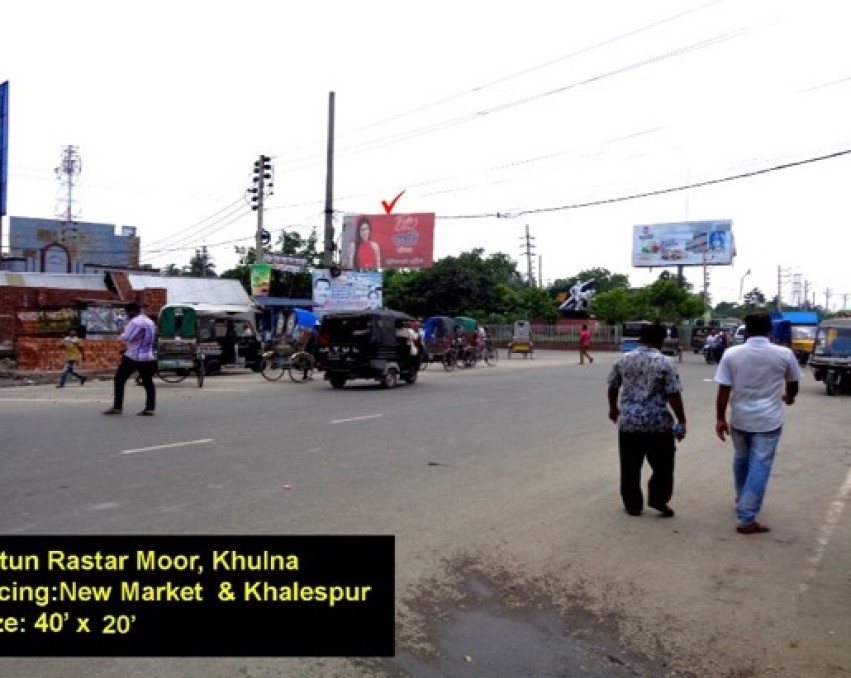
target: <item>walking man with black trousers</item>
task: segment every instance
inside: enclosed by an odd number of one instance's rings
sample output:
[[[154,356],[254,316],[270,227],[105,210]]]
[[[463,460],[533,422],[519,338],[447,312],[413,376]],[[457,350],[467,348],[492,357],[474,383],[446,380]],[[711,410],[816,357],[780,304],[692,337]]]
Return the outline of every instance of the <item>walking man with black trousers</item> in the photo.
[[[140,305],[134,301],[125,305],[125,311],[129,319],[120,338],[125,345],[114,379],[114,400],[113,407],[103,412],[107,415],[122,415],[125,388],[126,382],[134,372],[138,372],[145,390],[146,397],[145,408],[137,414],[143,416],[154,416],[156,403],[156,393],[153,381],[157,364],[154,352],[156,327],[153,321],[141,312]]]
[[[662,517],[674,517],[674,512],[668,504],[673,494],[675,441],[684,439],[686,422],[679,377],[674,363],[661,353],[661,347],[667,332],[661,324],[642,326],[638,348],[623,355],[615,362],[607,378],[609,411],[609,419],[618,426],[620,465],[620,490],[626,512],[633,517],[641,515],[644,502],[641,486],[641,471],[645,456],[653,472],[648,483],[648,506],[658,511]]]

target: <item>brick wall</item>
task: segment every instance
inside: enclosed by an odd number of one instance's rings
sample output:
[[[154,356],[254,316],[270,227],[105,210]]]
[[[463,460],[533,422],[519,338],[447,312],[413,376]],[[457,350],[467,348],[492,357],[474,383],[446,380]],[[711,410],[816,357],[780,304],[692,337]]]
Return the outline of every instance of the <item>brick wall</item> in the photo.
[[[17,317],[21,311],[52,311],[62,309],[75,309],[81,306],[79,299],[84,299],[88,302],[122,302],[135,301],[141,305],[145,314],[155,319],[167,301],[167,291],[161,287],[135,291],[130,288],[126,274],[116,272],[112,277],[122,296],[117,295],[109,291],[0,286],[0,343],[11,340],[14,346],[16,369],[22,371],[52,371],[61,370],[64,364],[64,351],[58,346],[65,331],[58,331],[53,335],[34,336]],[[113,370],[117,364],[119,347],[118,341],[105,339],[85,341],[86,358],[81,369],[93,371]]]
[[[61,346],[61,338],[19,338],[16,343],[16,369],[25,372],[43,372],[60,371],[64,365],[64,350]],[[82,372],[109,371],[114,370],[118,364],[121,345],[118,340],[108,339],[101,340],[83,340],[83,347],[85,357],[80,366]]]

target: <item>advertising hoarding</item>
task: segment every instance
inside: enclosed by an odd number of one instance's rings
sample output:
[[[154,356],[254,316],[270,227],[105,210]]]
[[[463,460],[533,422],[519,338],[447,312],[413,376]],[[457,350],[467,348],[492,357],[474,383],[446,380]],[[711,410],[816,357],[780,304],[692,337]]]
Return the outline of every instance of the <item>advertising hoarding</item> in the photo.
[[[703,265],[731,265],[736,252],[731,220],[715,220],[643,225],[633,226],[632,263],[633,267],[657,267]]]
[[[371,270],[386,268],[430,268],[433,264],[433,250],[435,213],[417,213],[413,214],[379,214],[375,215],[349,214],[344,216],[341,239],[342,267],[346,269]]]
[[[315,269],[312,273],[314,312],[318,317],[328,313],[347,311],[357,311],[381,307],[383,303],[382,287],[383,281],[383,275],[379,272],[368,272],[342,271],[339,277],[332,277],[326,269]]]

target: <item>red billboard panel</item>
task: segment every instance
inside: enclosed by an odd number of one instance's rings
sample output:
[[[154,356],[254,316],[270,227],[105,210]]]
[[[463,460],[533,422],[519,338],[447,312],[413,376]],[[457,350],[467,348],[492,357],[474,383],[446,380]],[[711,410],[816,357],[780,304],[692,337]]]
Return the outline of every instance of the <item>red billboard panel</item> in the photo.
[[[433,249],[435,216],[433,212],[412,214],[379,214],[375,215],[349,214],[344,217],[341,243],[342,267],[347,269],[370,270],[388,268],[430,268],[433,264]]]

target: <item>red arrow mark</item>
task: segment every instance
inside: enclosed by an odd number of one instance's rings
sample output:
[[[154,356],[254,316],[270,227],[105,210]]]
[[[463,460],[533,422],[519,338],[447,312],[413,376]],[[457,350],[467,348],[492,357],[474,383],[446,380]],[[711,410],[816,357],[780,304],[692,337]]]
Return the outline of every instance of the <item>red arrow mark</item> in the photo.
[[[381,204],[383,205],[386,214],[390,214],[397,202],[405,192],[403,189],[390,203],[388,203],[382,199]]]

